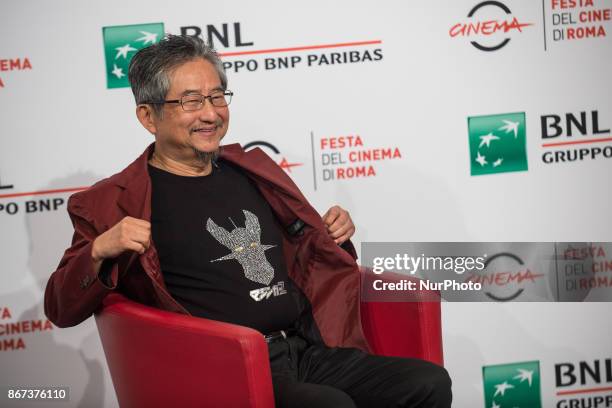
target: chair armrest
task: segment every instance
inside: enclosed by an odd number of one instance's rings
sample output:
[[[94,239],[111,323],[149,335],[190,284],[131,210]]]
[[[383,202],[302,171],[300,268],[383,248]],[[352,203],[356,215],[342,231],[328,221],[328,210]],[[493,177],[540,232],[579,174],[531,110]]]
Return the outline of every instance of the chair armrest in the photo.
[[[399,282],[403,279],[418,282],[418,279],[394,273],[386,272],[381,275],[377,275],[367,268],[361,268],[362,286],[361,320],[365,335],[375,354],[424,359],[440,365],[443,364],[440,299],[439,292],[419,290],[411,291],[386,292],[373,294],[372,287],[374,280],[381,279],[385,282]]]
[[[168,312],[142,305],[129,300],[116,292],[105,297],[102,311],[96,315],[96,321],[118,399],[121,407],[196,406],[229,406],[274,407],[274,402],[267,347],[261,334],[255,330],[237,325]]]

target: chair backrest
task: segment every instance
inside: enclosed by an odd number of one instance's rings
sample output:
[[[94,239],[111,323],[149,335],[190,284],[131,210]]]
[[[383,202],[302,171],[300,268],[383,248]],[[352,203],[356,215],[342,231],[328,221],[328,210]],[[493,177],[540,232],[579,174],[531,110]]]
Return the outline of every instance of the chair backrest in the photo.
[[[386,273],[382,275],[376,275],[366,268],[361,268],[362,278],[362,290],[361,319],[364,333],[374,353],[379,355],[418,358],[443,366],[443,359],[440,296],[439,292],[419,290],[411,291],[400,291],[383,293],[379,292],[374,294],[371,290],[374,280],[381,279],[387,282],[398,282],[402,280],[418,280],[394,273]]]
[[[205,406],[274,407],[267,347],[260,333],[252,329],[231,324],[172,313],[145,306],[129,300],[116,292],[105,297],[103,308],[95,317],[109,368],[119,403],[123,407],[200,407]]]

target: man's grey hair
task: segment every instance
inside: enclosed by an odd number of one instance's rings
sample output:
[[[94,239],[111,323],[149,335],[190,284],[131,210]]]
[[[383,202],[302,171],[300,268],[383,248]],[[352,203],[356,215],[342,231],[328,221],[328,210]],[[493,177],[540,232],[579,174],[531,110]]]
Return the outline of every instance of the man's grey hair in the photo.
[[[161,40],[155,44],[140,50],[133,56],[129,65],[128,78],[137,104],[161,101],[165,99],[170,87],[170,81],[169,76],[174,69],[181,65],[194,59],[201,58],[208,61],[213,65],[219,76],[222,89],[227,89],[227,79],[222,62],[213,47],[198,37],[168,34]],[[153,110],[160,118],[163,110],[163,104],[153,104]]]

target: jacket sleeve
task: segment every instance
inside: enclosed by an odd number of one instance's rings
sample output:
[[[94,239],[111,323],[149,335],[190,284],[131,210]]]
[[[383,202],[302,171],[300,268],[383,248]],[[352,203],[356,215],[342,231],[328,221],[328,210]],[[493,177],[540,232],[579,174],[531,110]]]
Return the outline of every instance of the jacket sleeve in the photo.
[[[58,327],[68,327],[75,326],[89,317],[100,305],[105,296],[117,287],[118,271],[118,263],[114,260],[108,260],[104,261],[97,276],[94,272],[92,256],[91,256],[93,240],[99,235],[93,225],[93,221],[86,219],[78,196],[74,195],[68,200],[68,211],[74,227],[74,233],[71,246],[66,250],[56,270],[50,277],[45,290],[44,307],[46,316]]]

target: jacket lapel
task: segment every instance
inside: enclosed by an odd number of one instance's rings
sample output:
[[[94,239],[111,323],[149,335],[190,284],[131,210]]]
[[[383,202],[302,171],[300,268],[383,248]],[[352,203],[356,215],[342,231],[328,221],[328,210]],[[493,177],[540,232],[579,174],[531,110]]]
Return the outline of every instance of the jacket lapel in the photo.
[[[126,168],[116,180],[116,184],[122,187],[123,191],[118,200],[118,206],[129,216],[150,221],[151,215],[151,184],[147,167],[149,158],[152,153],[154,148],[154,144],[152,144],[143,152],[144,153]]]
[[[144,153],[125,169],[116,180],[116,184],[120,186],[123,190],[117,202],[118,206],[124,211],[125,215],[151,222],[151,203],[152,187],[150,178],[148,172],[148,161],[154,149],[154,142],[143,152]],[[152,279],[154,284],[163,292],[164,297],[170,297],[167,292],[167,288],[163,280],[159,261],[155,247],[152,244],[142,255],[138,256],[139,261],[147,275]],[[130,263],[135,261],[136,256],[130,259]]]

